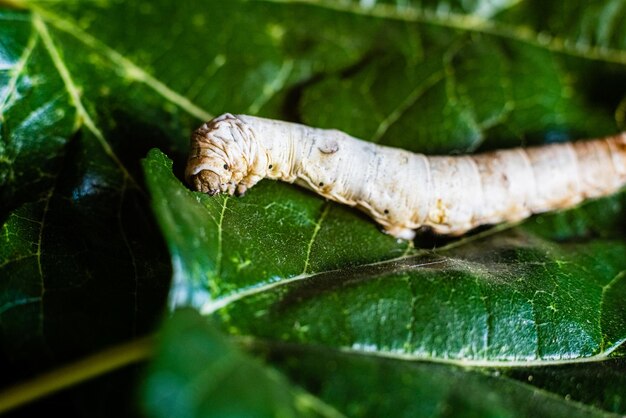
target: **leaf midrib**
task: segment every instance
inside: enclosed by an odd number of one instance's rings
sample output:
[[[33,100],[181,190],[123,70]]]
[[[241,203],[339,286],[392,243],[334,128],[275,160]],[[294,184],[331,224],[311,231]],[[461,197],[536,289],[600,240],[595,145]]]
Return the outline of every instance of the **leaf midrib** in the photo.
[[[43,8],[34,5],[30,7],[35,13],[59,30],[69,34],[90,49],[109,60],[120,71],[119,75],[130,78],[132,80],[140,82],[146,85],[162,97],[191,115],[202,121],[208,121],[214,117],[211,113],[194,103],[187,97],[171,89],[164,83],[154,76],[150,74],[131,60],[99,39],[82,30],[75,22],[70,19],[60,16]]]
[[[353,3],[339,2],[330,2],[318,0],[252,0],[258,2],[285,4],[302,4],[339,12],[374,18],[426,24],[452,29],[485,34],[521,42],[553,52],[591,60],[626,65],[626,51],[617,49],[572,42],[567,39],[541,32],[537,32],[527,27],[503,24],[475,15],[448,12],[442,13],[426,9],[420,9],[409,7],[399,9],[393,5],[377,3],[371,7],[365,8]]]

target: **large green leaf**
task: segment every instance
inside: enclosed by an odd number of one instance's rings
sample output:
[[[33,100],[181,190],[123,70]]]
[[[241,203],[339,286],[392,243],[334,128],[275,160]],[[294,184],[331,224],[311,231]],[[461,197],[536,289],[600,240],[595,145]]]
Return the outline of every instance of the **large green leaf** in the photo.
[[[608,416],[599,408],[611,406],[611,402],[621,402],[620,393],[611,393],[609,384],[594,377],[594,370],[584,366],[573,370],[580,376],[609,390],[601,403],[592,406],[555,396],[549,392],[510,378],[517,370],[503,372],[496,370],[468,370],[455,366],[394,360],[370,355],[366,356],[349,354],[314,346],[269,343],[257,344],[254,350],[267,356],[296,382],[317,395],[304,394],[298,386],[288,385],[273,369],[260,374],[258,362],[246,357],[214,330],[208,322],[192,311],[180,310],[166,325],[157,359],[146,384],[145,395],[148,413],[155,417],[184,416],[233,416],[238,412],[240,416],[258,417],[285,416],[307,416],[314,412],[316,416],[336,417],[341,410],[348,416],[447,417],[451,416],[502,417],[546,416],[567,417]],[[587,392],[565,387],[581,383],[579,378],[563,383],[568,399]],[[540,377],[545,371],[540,368],[530,368],[526,382]],[[624,372],[624,364],[614,362],[611,366],[617,376],[618,371]],[[264,399],[261,405],[254,405],[260,398]],[[193,355],[195,362],[189,362],[189,354]],[[555,384],[550,389],[560,390]],[[561,373],[571,374],[572,369]],[[204,367],[195,367],[200,362]]]
[[[336,246],[342,239],[333,235],[334,224],[319,222],[317,213],[333,216],[321,201],[314,213],[308,207],[318,199],[302,193],[300,212],[276,202],[296,201],[295,195],[283,194],[277,183],[261,186],[242,199],[209,197],[188,191],[171,173],[171,162],[155,150],[144,164],[158,215],[172,249],[177,276],[172,295],[174,304],[189,303],[208,313],[216,312],[232,332],[303,342],[312,342],[419,358],[454,359],[481,363],[495,361],[568,359],[593,356],[603,358],[626,340],[626,318],[622,300],[624,288],[623,271],[626,267],[626,244],[606,226],[588,219],[605,219],[607,210],[622,218],[622,196],[592,203],[568,213],[540,216],[527,225],[498,233],[486,232],[431,251],[408,248],[405,255],[382,262],[380,243],[389,242],[388,256],[396,255],[395,240],[381,235],[368,219],[355,217],[352,231],[342,231],[343,235],[361,233],[361,251],[340,255],[343,261],[337,260]],[[593,239],[580,241],[585,235],[558,226],[565,217],[577,216],[583,234],[594,234]],[[233,257],[224,255],[239,242]],[[378,233],[378,240],[369,237]]]
[[[174,275],[171,305],[192,304],[215,316],[226,331],[276,341],[324,345],[370,356],[400,356],[448,363],[541,365],[571,361],[599,362],[616,353],[625,337],[624,286],[625,250],[622,195],[561,214],[537,217],[517,228],[448,242],[427,235],[410,244],[384,236],[368,218],[289,185],[263,182],[242,199],[200,196],[187,190],[173,175],[166,156],[154,151],[144,164],[149,190],[144,187],[138,160],[156,145],[174,160],[175,174],[182,171],[189,132],[204,120],[222,112],[250,113],[342,129],[366,139],[423,152],[458,152],[607,134],[625,127],[626,46],[622,1],[546,5],[538,1],[426,1],[416,2],[284,1],[26,2],[12,1],[27,10],[0,9],[0,312],[2,383],[9,383],[48,366],[150,330],[161,311],[170,274],[168,259],[145,202],[148,192],[171,256]],[[573,399],[624,413],[622,403],[597,403],[601,391],[595,387]],[[101,395],[108,409],[122,386],[110,382],[83,389]],[[79,410],[94,414],[89,397],[79,396]],[[551,381],[569,378],[558,369]]]
[[[346,255],[346,266],[333,265],[332,242],[322,242],[322,225],[314,236],[323,252],[308,257],[309,272],[301,272],[303,261],[298,251],[276,251],[284,256],[273,264],[266,262],[256,270],[254,263],[231,274],[223,268],[217,275],[218,259],[206,253],[206,248],[221,248],[229,240],[252,244],[238,247],[251,254],[267,251],[264,246],[280,242],[280,223],[294,214],[284,210],[266,213],[266,221],[279,225],[272,238],[265,229],[256,228],[257,239],[249,239],[251,225],[240,220],[268,206],[262,196],[279,187],[276,183],[259,186],[242,199],[209,197],[188,191],[171,173],[171,164],[163,154],[154,150],[144,163],[158,218],[165,229],[177,269],[172,303],[195,305],[206,313],[214,313],[227,331],[264,339],[330,347],[344,351],[340,358],[371,356],[374,365],[385,357],[405,360],[424,360],[444,364],[453,372],[438,365],[436,380],[461,379],[459,385],[474,385],[474,371],[463,378],[462,366],[488,371],[497,366],[509,370],[502,396],[514,405],[535,394],[530,388],[509,394],[510,377],[542,386],[570,399],[587,402],[608,410],[624,412],[622,397],[626,383],[620,379],[601,384],[614,370],[624,371],[623,361],[610,360],[626,339],[626,311],[623,304],[626,283],[623,279],[626,247],[615,224],[606,219],[622,219],[623,195],[594,202],[572,211],[538,217],[524,225],[505,230],[489,230],[433,250],[410,249],[408,254],[385,261],[355,262]],[[304,384],[330,378],[314,360]],[[426,399],[414,398],[414,405],[443,402],[452,388]],[[423,379],[435,372],[426,365],[412,379]],[[227,217],[238,213],[238,224],[226,230]],[[377,408],[362,406],[365,416],[379,416]],[[296,379],[306,360],[288,370]],[[287,244],[311,248],[309,238]],[[374,377],[369,390],[387,386]],[[293,224],[283,233],[284,239],[293,238]],[[342,391],[359,390],[342,381]],[[577,369],[580,377],[574,386],[572,375]],[[338,400],[343,408],[355,399]],[[543,380],[531,378],[538,373],[549,376]],[[595,385],[580,385],[595,377]],[[466,393],[461,405],[475,395]],[[423,384],[426,396],[432,382]],[[293,271],[279,270],[293,263]],[[358,218],[359,223],[367,224],[369,220]],[[498,383],[486,384],[496,390]],[[240,258],[229,260],[236,265]]]

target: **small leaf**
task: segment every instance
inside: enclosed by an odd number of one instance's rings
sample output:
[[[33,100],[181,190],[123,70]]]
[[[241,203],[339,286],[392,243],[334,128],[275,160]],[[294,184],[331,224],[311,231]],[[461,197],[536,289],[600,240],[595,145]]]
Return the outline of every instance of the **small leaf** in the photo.
[[[292,385],[279,373],[264,366],[257,360],[243,353],[210,325],[208,321],[193,310],[179,310],[168,320],[161,336],[161,343],[144,388],[146,410],[152,417],[230,417],[234,416],[257,417],[341,417],[344,416],[312,396]]]

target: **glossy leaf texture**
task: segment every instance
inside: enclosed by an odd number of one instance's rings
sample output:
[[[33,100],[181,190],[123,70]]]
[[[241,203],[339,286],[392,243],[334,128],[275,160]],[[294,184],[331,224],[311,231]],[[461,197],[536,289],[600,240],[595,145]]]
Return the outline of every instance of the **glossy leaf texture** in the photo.
[[[450,242],[426,234],[410,245],[384,236],[367,217],[290,185],[262,182],[241,199],[197,195],[180,183],[189,132],[204,120],[223,112],[248,113],[341,129],[365,139],[426,153],[451,153],[568,140],[613,133],[626,127],[626,60],[623,11],[620,1],[544,6],[538,1],[291,1],[13,2],[25,10],[0,9],[0,272],[0,336],[5,384],[50,366],[150,330],[162,311],[171,272],[167,253],[146,204],[149,197],[170,255],[174,278],[169,305],[192,305],[213,317],[223,331],[269,341],[319,346],[377,358],[391,356],[445,363],[441,370],[460,362],[479,367],[510,365],[554,368],[567,361],[613,362],[626,335],[623,301],[625,257],[624,197],[620,195],[560,214],[537,217],[516,228],[493,230]],[[624,405],[595,386],[571,398],[607,411],[624,412]],[[86,388],[112,410],[121,387],[113,381]],[[89,410],[87,397],[79,396],[77,411]],[[566,396],[553,385],[543,389],[560,397]],[[156,146],[144,163],[144,174],[137,162]]]
[[[616,383],[623,383],[624,359],[597,364],[562,365],[558,367],[558,374],[568,378],[549,381],[554,368],[538,367],[524,367],[508,369],[472,369],[429,362],[409,362],[370,354],[364,355],[343,352],[326,347],[243,339],[238,344],[270,361],[292,380],[292,384],[281,387],[282,396],[267,395],[285,382],[273,368],[267,368],[264,376],[259,376],[257,359],[248,358],[236,346],[228,344],[207,319],[192,311],[181,310],[176,312],[165,328],[158,355],[144,390],[149,414],[156,417],[172,416],[173,409],[182,416],[232,416],[236,413],[252,417],[270,417],[281,411],[284,416],[308,416],[312,413],[327,417],[348,416],[352,417],[385,416],[413,417],[417,416],[440,417],[458,416],[485,417],[516,417],[539,416],[566,417],[596,417],[619,416],[601,410],[621,401],[621,393],[614,388]],[[577,396],[586,396],[593,384],[595,396],[590,406],[573,399]],[[202,368],[197,367],[183,353],[192,353],[197,362],[204,364]],[[261,394],[265,394],[263,406],[250,408]],[[216,380],[223,388],[237,384],[236,390],[217,389]],[[303,394],[302,387],[315,394],[317,398]],[[233,371],[235,357],[239,367]],[[605,397],[599,400],[598,393],[604,393]]]
[[[127,116],[132,95],[122,93],[122,84],[112,73],[98,70],[90,61],[96,57],[73,38],[56,31],[38,15],[16,10],[0,10],[0,219],[2,223],[0,243],[0,330],[2,385],[7,385],[76,358],[145,333],[154,328],[162,311],[171,272],[166,251],[148,208],[137,160],[146,148],[146,137],[135,136],[133,145],[123,138],[141,126],[134,117]],[[80,415],[100,399],[115,398],[130,400],[134,378],[129,372],[123,377],[104,379],[99,386],[85,386],[79,398],[57,401]],[[105,415],[110,411],[104,406],[99,413]],[[122,402],[111,402],[114,411]],[[103,91],[114,93],[114,100]]]

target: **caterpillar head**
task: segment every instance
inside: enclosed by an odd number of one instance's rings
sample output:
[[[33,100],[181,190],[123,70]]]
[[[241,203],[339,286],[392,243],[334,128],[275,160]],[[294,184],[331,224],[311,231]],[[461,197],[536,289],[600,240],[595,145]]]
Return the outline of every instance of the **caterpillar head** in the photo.
[[[191,139],[191,148],[185,174],[186,180],[195,190],[213,195],[221,192],[225,193],[234,194],[238,185],[248,174],[251,157],[251,149],[253,134],[245,122],[230,114],[224,114],[204,124],[193,133]]]

